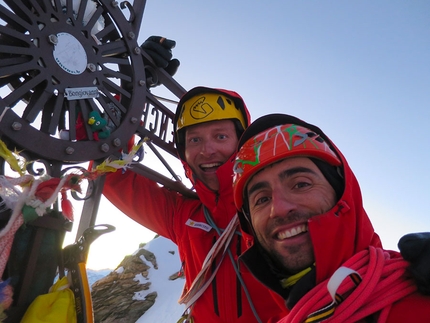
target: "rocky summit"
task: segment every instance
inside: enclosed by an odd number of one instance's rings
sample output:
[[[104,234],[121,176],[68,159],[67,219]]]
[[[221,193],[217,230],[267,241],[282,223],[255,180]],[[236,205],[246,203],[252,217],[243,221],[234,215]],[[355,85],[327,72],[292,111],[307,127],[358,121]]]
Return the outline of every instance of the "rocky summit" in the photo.
[[[147,310],[153,306],[156,301],[162,302],[164,300],[157,300],[158,295],[157,286],[152,286],[150,271],[158,271],[159,267],[156,255],[142,246],[132,255],[127,255],[117,267],[117,268],[104,277],[94,283],[91,287],[91,292],[94,311],[94,318],[96,323],[135,323]],[[166,277],[164,277],[167,283],[183,277],[180,271],[180,268],[176,268],[176,262],[169,261],[170,269],[164,271]],[[171,250],[167,252],[173,255],[176,251]]]

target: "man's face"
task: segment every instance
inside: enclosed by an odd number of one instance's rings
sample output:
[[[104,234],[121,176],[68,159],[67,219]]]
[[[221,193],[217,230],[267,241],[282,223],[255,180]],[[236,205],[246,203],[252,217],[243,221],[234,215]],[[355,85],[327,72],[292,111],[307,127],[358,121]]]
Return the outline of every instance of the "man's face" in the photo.
[[[185,155],[186,161],[194,173],[206,186],[215,191],[219,190],[219,183],[216,174],[217,169],[228,160],[229,157],[235,152],[238,140],[234,124],[232,120],[221,120],[203,123],[192,126],[186,128],[185,139]]]
[[[252,224],[258,240],[262,246],[271,256],[277,262],[292,274],[299,272],[313,264],[314,260],[314,254],[307,223],[309,218],[327,212],[336,204],[336,195],[334,190],[317,167],[309,158],[301,157],[294,157],[285,159],[267,167],[252,177],[246,189],[249,200],[249,207]]]

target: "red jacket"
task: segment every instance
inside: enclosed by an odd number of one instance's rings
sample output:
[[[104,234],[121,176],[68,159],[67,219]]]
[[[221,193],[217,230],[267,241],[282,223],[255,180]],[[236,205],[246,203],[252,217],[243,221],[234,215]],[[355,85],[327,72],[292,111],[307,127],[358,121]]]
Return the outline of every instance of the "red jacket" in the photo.
[[[331,143],[334,149],[338,153],[343,165],[345,188],[343,195],[335,206],[326,213],[311,218],[308,222],[309,230],[313,244],[315,259],[315,267],[290,289],[283,289],[279,282],[281,274],[266,262],[261,262],[262,253],[257,246],[248,228],[244,234],[249,248],[241,258],[248,268],[262,282],[284,298],[290,306],[291,313],[278,323],[291,322],[305,322],[301,319],[293,319],[296,313],[298,318],[308,305],[316,304],[318,300],[318,290],[327,294],[327,281],[339,267],[354,263],[351,267],[356,266],[363,279],[361,286],[378,274],[374,271],[369,269],[368,260],[359,265],[354,264],[355,258],[368,259],[368,254],[379,252],[381,262],[377,268],[388,268],[387,264],[395,263],[397,267],[389,276],[399,273],[400,277],[395,282],[397,284],[402,284],[411,291],[409,295],[391,303],[391,307],[384,307],[386,319],[378,320],[382,315],[380,310],[369,310],[373,305],[381,300],[388,299],[394,293],[394,282],[388,286],[376,300],[369,301],[376,292],[371,291],[369,296],[364,292],[347,296],[343,302],[345,305],[349,298],[357,297],[353,303],[355,305],[363,301],[364,305],[358,310],[366,310],[371,312],[364,319],[352,320],[351,316],[342,319],[331,317],[326,322],[382,322],[393,323],[416,322],[430,322],[430,297],[422,296],[415,291],[415,286],[405,270],[408,264],[403,260],[398,252],[383,250],[380,240],[373,227],[363,207],[361,192],[358,182],[344,157],[338,149]],[[321,130],[304,122],[304,126],[321,134]],[[334,313],[339,314],[342,303]],[[246,220],[240,215],[242,225]],[[315,310],[310,310],[305,315],[312,314]],[[326,141],[331,142],[327,137],[323,135]],[[366,287],[365,292],[370,290]]]
[[[127,170],[124,174],[120,171],[107,176],[103,194],[117,207],[128,216],[147,228],[171,240],[177,244],[186,279],[187,290],[200,270],[208,252],[219,237],[215,230],[209,227],[203,212],[203,204],[208,209],[217,227],[221,229],[225,229],[236,212],[233,201],[232,186],[233,164],[234,156],[219,168],[217,173],[220,185],[219,191],[214,193],[198,180],[193,179],[191,171],[186,163],[183,163],[188,177],[193,181],[195,189],[200,199],[193,199],[185,197],[173,191],[160,187],[154,182],[136,174]],[[213,281],[196,302],[192,314],[195,323],[247,323],[258,322],[253,313],[247,298],[228,255],[226,255]],[[248,272],[243,272],[242,276],[251,297],[254,306],[262,322],[275,322],[287,313],[282,298],[276,295],[274,299],[268,289],[261,284]],[[238,256],[245,250],[245,245],[240,235],[235,235],[229,247],[237,263]],[[235,92],[228,92],[229,95],[235,95],[241,99]]]

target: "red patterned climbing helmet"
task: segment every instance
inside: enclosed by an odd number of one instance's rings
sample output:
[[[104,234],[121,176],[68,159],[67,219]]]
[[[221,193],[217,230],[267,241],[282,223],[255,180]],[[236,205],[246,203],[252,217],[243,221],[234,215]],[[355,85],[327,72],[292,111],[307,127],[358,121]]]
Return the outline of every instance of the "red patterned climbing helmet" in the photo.
[[[304,122],[294,117],[278,114],[272,114],[257,119],[244,133],[239,143],[237,156],[234,167],[235,176],[234,181],[234,196],[235,204],[238,209],[242,209],[243,203],[244,190],[249,179],[258,171],[275,162],[288,157],[298,156],[318,158],[334,166],[340,166],[341,162],[339,158],[319,133],[304,126]]]

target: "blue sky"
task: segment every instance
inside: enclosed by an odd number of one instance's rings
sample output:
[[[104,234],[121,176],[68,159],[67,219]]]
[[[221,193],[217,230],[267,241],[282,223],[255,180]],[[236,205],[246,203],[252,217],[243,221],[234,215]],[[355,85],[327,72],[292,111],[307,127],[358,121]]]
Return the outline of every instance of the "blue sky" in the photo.
[[[427,131],[430,120],[430,2],[422,0],[406,1],[389,0],[383,1],[235,1],[147,0],[140,36],[140,43],[153,34],[176,40],[177,44],[172,54],[182,62],[175,78],[186,90],[198,85],[227,88],[241,94],[250,110],[253,119],[268,113],[288,113],[318,125],[335,143],[345,155],[357,177],[361,186],[365,207],[386,248],[395,249],[398,239],[407,232],[430,231],[430,172],[428,166],[430,158],[430,145]],[[122,246],[122,252],[132,253],[137,247],[137,243],[151,239],[154,235],[114,212],[103,199],[100,213],[109,213],[111,217],[100,214],[98,223],[110,223],[117,226],[115,239],[104,239],[103,246],[111,240]],[[126,233],[125,239],[119,236]]]

